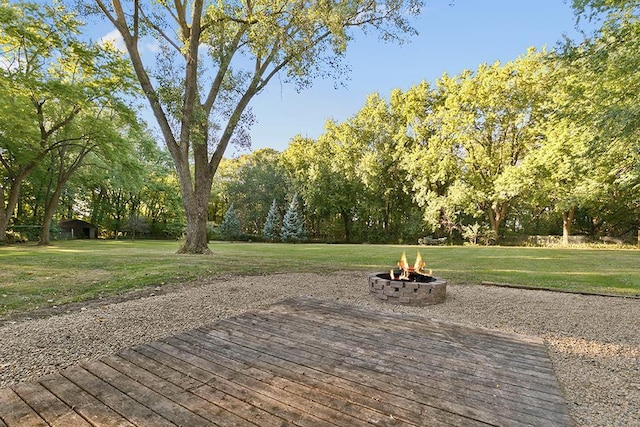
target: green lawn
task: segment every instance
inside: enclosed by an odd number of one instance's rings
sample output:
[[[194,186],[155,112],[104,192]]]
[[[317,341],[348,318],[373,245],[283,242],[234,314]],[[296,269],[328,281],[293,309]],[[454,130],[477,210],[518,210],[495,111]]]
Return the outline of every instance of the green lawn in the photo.
[[[321,272],[343,270],[385,271],[394,266],[404,250],[412,263],[418,250],[436,276],[442,277],[455,284],[476,284],[485,281],[581,291],[640,295],[640,251],[631,249],[584,249],[485,247],[426,247],[391,245],[266,244],[258,243],[211,243],[212,256],[177,255],[178,243],[163,241],[77,241],[58,242],[49,248],[26,245],[0,246],[0,315],[115,294],[131,289],[192,280],[198,277],[235,273],[249,275],[279,272]]]

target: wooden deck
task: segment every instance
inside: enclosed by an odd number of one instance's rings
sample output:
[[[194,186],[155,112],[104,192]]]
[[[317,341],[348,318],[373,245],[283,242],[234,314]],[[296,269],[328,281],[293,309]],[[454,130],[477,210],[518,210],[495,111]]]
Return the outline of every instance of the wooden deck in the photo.
[[[306,298],[295,298],[259,311],[220,321],[212,325],[131,349],[97,361],[85,362],[34,382],[0,390],[0,426],[158,426],[173,425],[196,426],[282,426],[287,425],[310,426],[410,425],[421,426],[567,426],[573,424],[542,342],[536,339],[427,320],[418,317],[359,309],[352,306]]]

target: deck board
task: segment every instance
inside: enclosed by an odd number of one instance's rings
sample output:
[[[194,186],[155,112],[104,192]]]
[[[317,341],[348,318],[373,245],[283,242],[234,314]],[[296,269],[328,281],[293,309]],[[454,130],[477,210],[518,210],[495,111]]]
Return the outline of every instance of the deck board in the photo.
[[[430,353],[413,350],[397,346],[392,343],[386,342],[382,337],[379,341],[350,340],[348,334],[341,330],[334,330],[326,336],[329,340],[315,340],[313,347],[322,351],[331,344],[331,352],[337,357],[353,357],[359,365],[364,364],[370,369],[383,372],[388,371],[394,376],[393,366],[400,359],[404,365],[403,371],[397,374],[412,380],[419,380],[419,384],[434,386],[450,393],[460,389],[481,395],[489,389],[493,396],[496,376],[486,374],[486,368],[478,370],[477,365],[472,369],[465,369],[464,365],[451,361],[447,358]],[[509,402],[510,392],[518,397],[518,401],[533,406],[541,405],[545,408],[553,408],[563,409],[564,403],[544,392],[523,387],[519,384],[522,380],[516,375],[504,375],[499,387]],[[305,323],[298,319],[294,324],[284,323],[288,331],[287,337],[300,341],[305,339]],[[240,320],[236,320],[233,325],[246,331],[248,325]],[[380,344],[385,344],[385,352],[380,352]],[[343,338],[345,342],[339,342],[338,338]],[[352,350],[357,345],[357,351]]]
[[[308,298],[294,298],[263,309],[227,319],[94,361],[88,361],[36,381],[0,390],[0,427],[53,425],[76,426],[182,425],[187,426],[328,426],[403,425],[412,426],[518,426],[523,425],[568,426],[573,425],[542,341],[535,338],[425,319],[421,317],[359,308],[345,304]]]
[[[8,389],[0,390],[0,413],[2,421],[10,426],[15,425],[25,425],[37,427],[42,426],[47,426],[47,424],[28,404],[24,402],[18,394],[14,390]]]
[[[23,383],[13,389],[25,402],[29,402],[29,406],[48,424],[52,426],[67,427],[71,426],[78,427],[90,426],[90,424],[39,383]]]

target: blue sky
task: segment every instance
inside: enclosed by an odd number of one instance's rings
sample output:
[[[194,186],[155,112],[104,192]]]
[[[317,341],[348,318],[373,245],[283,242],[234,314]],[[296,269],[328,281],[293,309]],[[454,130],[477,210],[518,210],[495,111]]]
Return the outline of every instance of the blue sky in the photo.
[[[335,89],[335,81],[316,80],[313,87],[297,94],[293,86],[283,85],[276,79],[251,102],[256,122],[252,129],[252,150],[267,147],[284,150],[296,134],[315,138],[323,132],[325,121],[330,118],[343,121],[361,109],[367,96],[375,92],[386,98],[393,89],[405,90],[423,80],[432,82],[446,72],[453,76],[464,69],[476,69],[480,63],[507,62],[526,52],[528,46],[553,48],[565,33],[572,38],[580,38],[575,28],[575,18],[569,4],[561,0],[455,0],[454,5],[449,7],[450,0],[427,0],[421,16],[415,20],[414,26],[420,33],[405,45],[383,44],[373,35],[365,36],[357,32],[353,45],[349,46],[346,57],[351,70],[346,86]]]

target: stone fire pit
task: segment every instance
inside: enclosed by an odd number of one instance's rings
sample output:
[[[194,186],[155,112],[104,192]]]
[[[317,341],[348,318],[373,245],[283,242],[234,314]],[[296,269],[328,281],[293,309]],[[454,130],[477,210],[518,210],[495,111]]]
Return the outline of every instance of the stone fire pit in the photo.
[[[389,303],[416,306],[422,306],[436,304],[444,302],[446,294],[446,281],[440,278],[428,276],[424,276],[418,280],[397,280],[391,279],[390,273],[378,273],[369,276],[369,286],[370,292],[374,294],[379,298]]]

